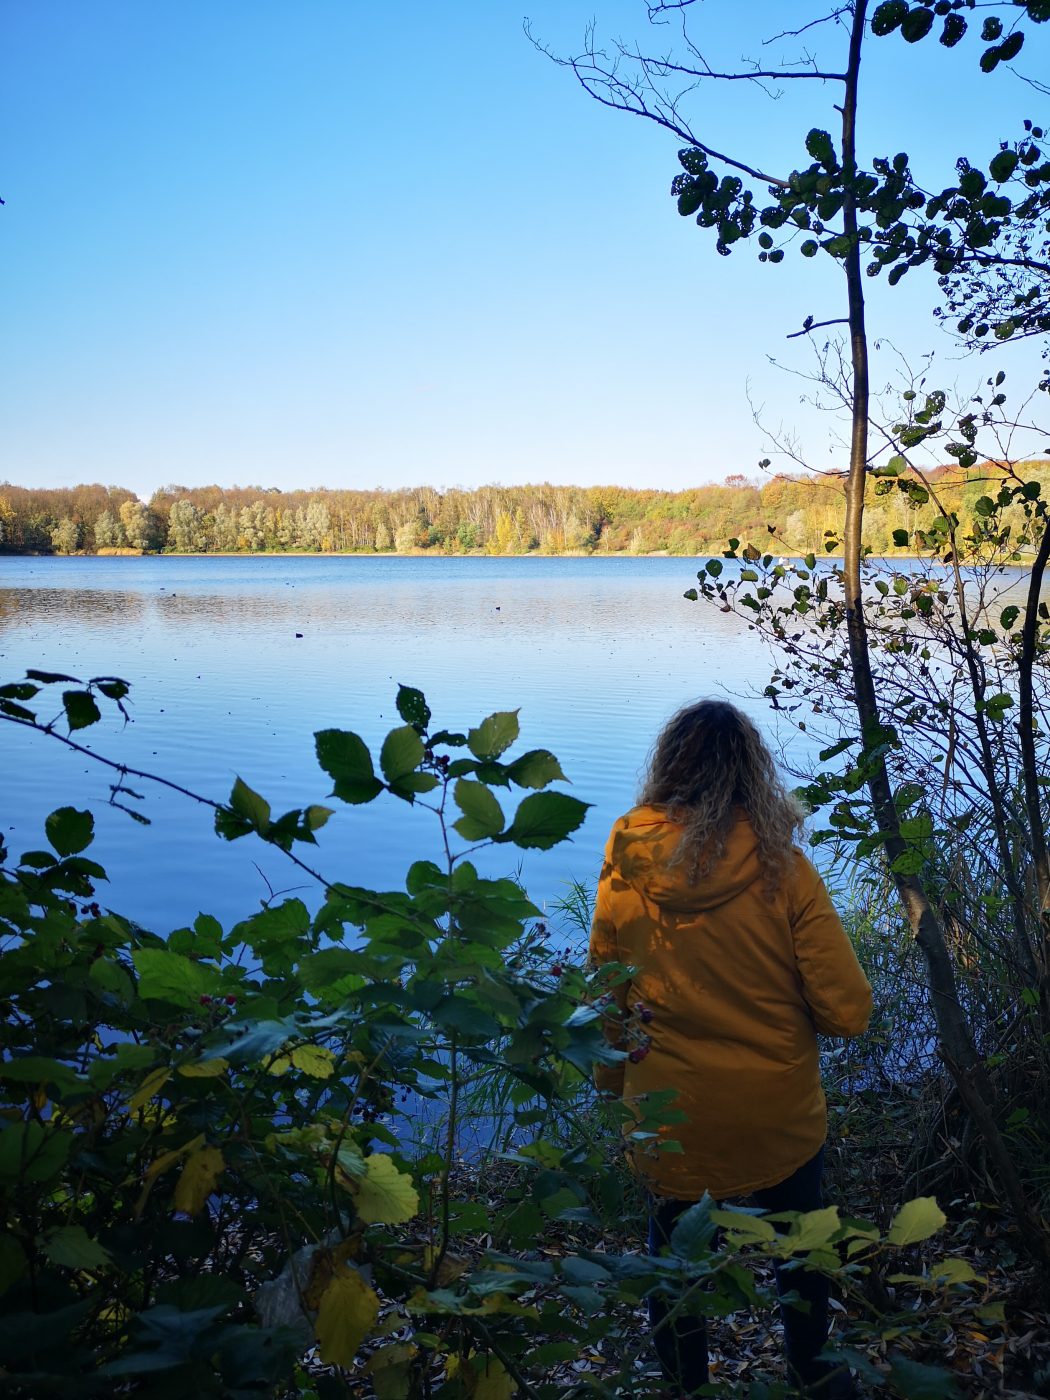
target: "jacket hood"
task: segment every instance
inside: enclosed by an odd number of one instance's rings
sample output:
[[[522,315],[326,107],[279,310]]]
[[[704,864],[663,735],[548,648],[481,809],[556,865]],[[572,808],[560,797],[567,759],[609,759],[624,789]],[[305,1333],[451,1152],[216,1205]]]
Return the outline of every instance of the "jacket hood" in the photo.
[[[682,835],[682,826],[652,807],[640,807],[624,817],[613,834],[611,860],[615,871],[646,898],[672,912],[681,913],[714,909],[740,894],[761,876],[756,837],[748,819],[742,814],[728,836],[725,854],[710,873],[694,882],[690,878],[688,862],[670,864]]]

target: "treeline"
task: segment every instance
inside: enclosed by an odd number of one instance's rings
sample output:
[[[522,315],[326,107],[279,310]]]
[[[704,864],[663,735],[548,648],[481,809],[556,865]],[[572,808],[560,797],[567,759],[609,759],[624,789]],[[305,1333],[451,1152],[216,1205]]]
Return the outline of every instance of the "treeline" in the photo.
[[[36,489],[0,483],[0,553],[60,553],[130,551],[189,553],[326,552],[489,554],[560,553],[703,554],[722,549],[727,537],[763,537],[773,525],[782,549],[818,551],[841,524],[844,478],[830,474],[817,476],[778,475],[761,482],[731,474],[723,482],[675,492],[621,487],[487,486],[474,489],[316,490],[168,486],[144,502],[127,489],[94,484],[64,489]],[[865,516],[866,542],[879,553],[892,551],[894,531],[919,529],[933,518],[933,504],[917,505],[903,493],[878,494],[874,480]],[[939,496],[967,523],[979,498],[990,490],[989,472],[946,467],[934,471]],[[1036,476],[1045,463],[1029,463],[1025,476]]]

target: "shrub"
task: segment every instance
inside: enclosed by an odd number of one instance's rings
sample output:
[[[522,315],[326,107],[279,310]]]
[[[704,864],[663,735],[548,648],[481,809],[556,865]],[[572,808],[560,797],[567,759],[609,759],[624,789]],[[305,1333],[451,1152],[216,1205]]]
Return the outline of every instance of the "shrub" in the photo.
[[[722,1313],[768,1296],[744,1257],[801,1251],[847,1280],[862,1277],[872,1255],[925,1238],[944,1220],[931,1200],[905,1206],[887,1235],[826,1210],[778,1235],[767,1222],[702,1203],[683,1217],[666,1260],[610,1248],[624,1209],[621,1174],[610,1170],[609,1134],[567,1139],[549,1131],[552,1115],[578,1099],[595,1060],[612,1058],[602,1027],[606,981],[568,963],[552,968],[538,911],[514,879],[483,877],[470,857],[483,845],[546,850],[580,825],[586,804],[549,787],[564,775],[545,749],[505,758],[519,734],[516,713],[495,713],[465,733],[434,729],[423,694],[402,686],[396,700],[403,723],[386,736],[377,765],[358,735],[331,729],[316,734],[317,757],[341,803],[364,804],[384,794],[432,808],[449,852],[445,863],[412,862],[403,890],[381,892],[318,876],[324,894],[313,912],[298,898],[270,904],[227,930],[207,914],[163,938],[100,906],[91,813],[63,805],[46,819],[46,846],[13,860],[0,844],[0,991],[6,1028],[0,1067],[0,1199],[8,1225],[0,1241],[0,1364],[11,1396],[349,1394],[368,1384],[382,1400],[433,1394],[452,1400],[505,1400],[515,1388],[535,1397],[567,1396],[580,1382],[568,1363],[602,1345],[611,1358],[595,1393],[660,1394],[663,1382],[637,1365],[637,1307],[651,1290],[668,1291],[680,1307]],[[300,865],[332,811],[319,803],[275,817],[265,799],[238,779],[226,804],[213,804],[218,836],[268,840]],[[462,1105],[482,1080],[501,1082],[500,1101],[526,1140],[504,1154],[505,1186],[486,1193],[459,1157]],[[96,722],[103,702],[123,705],[125,683],[35,673],[0,690],[0,715],[54,734],[30,708],[41,691],[59,685],[71,733]],[[666,1117],[666,1094],[649,1104],[608,1111],[641,1141]],[[915,1286],[965,1290],[975,1276],[960,1268]],[[441,1134],[415,1132],[426,1106],[439,1108]],[[727,1226],[730,1248],[709,1252],[712,1224]],[[922,1329],[924,1313],[908,1312],[896,1336]],[[504,806],[513,788],[528,790],[511,814]]]

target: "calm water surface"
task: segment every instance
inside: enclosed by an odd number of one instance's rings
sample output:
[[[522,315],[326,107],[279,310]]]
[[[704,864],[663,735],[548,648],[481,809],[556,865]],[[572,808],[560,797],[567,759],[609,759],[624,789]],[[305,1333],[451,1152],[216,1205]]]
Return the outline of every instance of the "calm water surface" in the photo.
[[[573,841],[544,854],[500,848],[488,862],[491,873],[514,870],[518,859],[533,900],[542,905],[560,897],[568,880],[595,878],[609,824],[633,802],[640,769],[660,723],[679,705],[702,694],[727,694],[769,727],[769,707],[754,695],[768,680],[769,653],[742,621],[681,596],[695,581],[696,561],[681,558],[551,559],[239,558],[0,558],[0,680],[17,680],[28,666],[78,675],[118,674],[132,683],[131,725],[110,719],[80,736],[95,750],[223,800],[238,774],[280,810],[326,800],[330,785],[314,759],[312,733],[327,726],[354,729],[375,748],[398,719],[393,702],[399,681],[423,689],[439,726],[465,729],[493,710],[520,708],[521,740],[515,751],[544,746],[557,754],[576,794],[594,805]],[[105,902],[160,932],[183,925],[203,909],[228,924],[258,906],[269,890],[303,886],[301,874],[251,837],[229,846],[212,835],[209,811],[141,783],[148,829],[108,806],[107,772],[53,742],[0,725],[0,823],[14,852],[42,846],[42,819],[58,804],[90,806],[97,816],[94,855],[111,873]],[[434,853],[434,819],[386,795],[367,807],[338,807],[313,857],[329,879],[399,889],[411,860]]]

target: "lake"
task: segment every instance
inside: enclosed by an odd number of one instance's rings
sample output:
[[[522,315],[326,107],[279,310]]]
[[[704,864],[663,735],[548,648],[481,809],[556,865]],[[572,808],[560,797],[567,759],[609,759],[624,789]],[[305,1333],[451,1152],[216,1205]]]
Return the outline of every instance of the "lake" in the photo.
[[[17,680],[29,666],[81,676],[116,674],[131,682],[131,725],[112,718],[79,736],[95,750],[222,801],[238,774],[280,810],[326,800],[331,785],[314,758],[312,733],[328,726],[356,730],[374,749],[399,720],[393,703],[399,681],[424,690],[438,726],[463,730],[493,711],[520,708],[521,740],[516,749],[547,747],[559,757],[574,794],[594,804],[573,840],[544,854],[501,847],[486,860],[486,874],[520,871],[535,903],[548,906],[573,880],[594,881],[609,826],[634,800],[641,768],[660,725],[679,705],[706,694],[733,698],[771,732],[772,715],[759,694],[771,669],[768,650],[740,619],[681,596],[694,583],[699,561],[686,558],[277,557],[0,558],[0,681]],[[94,855],[111,873],[103,903],[163,933],[206,911],[228,924],[254,910],[270,891],[294,888],[312,904],[317,896],[279,853],[250,838],[230,845],[213,836],[209,812],[186,799],[137,783],[149,828],[108,806],[110,774],[42,736],[0,726],[3,774],[0,822],[14,854],[43,845],[42,820],[57,805],[89,806],[97,816]],[[399,889],[411,860],[436,853],[434,817],[386,795],[370,806],[338,808],[311,857],[329,879]]]

